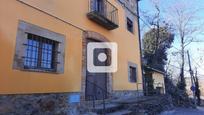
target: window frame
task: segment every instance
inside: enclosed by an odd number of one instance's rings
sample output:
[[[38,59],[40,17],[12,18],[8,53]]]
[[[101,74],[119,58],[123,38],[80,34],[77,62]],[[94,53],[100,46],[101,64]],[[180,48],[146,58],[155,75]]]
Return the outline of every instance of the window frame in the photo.
[[[138,73],[137,64],[130,62],[128,62],[128,79],[130,83],[137,83],[138,81]],[[132,78],[133,73],[132,75],[131,70],[132,68],[136,70],[135,71],[134,82]]]
[[[127,29],[129,32],[134,34],[134,23],[128,16],[126,19],[126,25]],[[129,28],[129,25],[131,25],[131,28]]]
[[[13,69],[23,71],[38,72],[59,74],[63,74],[64,72],[65,54],[65,36],[62,34],[57,33],[41,27],[36,25],[31,24],[27,22],[20,20],[19,21],[17,30],[16,41],[16,45],[14,57],[13,62]],[[56,67],[55,71],[51,71],[40,69],[30,69],[24,68],[24,61],[26,56],[25,54],[26,50],[26,46],[28,37],[28,33],[45,38],[49,39],[50,40],[58,42],[57,51],[56,49],[57,54],[56,59]]]
[[[129,76],[130,80],[130,82],[134,82],[133,83],[137,82],[136,78],[137,79],[136,75],[137,71],[136,73],[136,68],[131,66],[129,66],[130,71],[129,69],[130,73],[129,75],[131,76]]]

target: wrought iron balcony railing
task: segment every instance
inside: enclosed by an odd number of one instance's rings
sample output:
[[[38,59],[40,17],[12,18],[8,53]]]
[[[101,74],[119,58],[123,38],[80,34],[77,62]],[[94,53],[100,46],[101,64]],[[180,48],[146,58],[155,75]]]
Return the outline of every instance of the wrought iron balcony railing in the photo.
[[[89,13],[87,15],[89,19],[99,24],[109,30],[112,30],[118,28],[118,9],[116,7],[106,0],[89,0]]]

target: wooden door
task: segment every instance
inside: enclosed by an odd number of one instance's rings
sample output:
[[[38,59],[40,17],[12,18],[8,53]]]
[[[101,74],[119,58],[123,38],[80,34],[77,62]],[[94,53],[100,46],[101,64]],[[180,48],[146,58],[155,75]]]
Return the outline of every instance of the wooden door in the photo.
[[[102,100],[103,98],[107,98],[107,73],[91,73],[87,71],[86,72],[86,88],[85,90],[86,100],[90,100],[93,99],[93,95],[97,100]],[[99,49],[95,51],[94,52],[94,64],[96,64],[98,66],[102,66],[106,65],[106,63],[102,63],[97,59],[97,55],[101,52],[106,52],[105,49]],[[88,42],[97,42],[93,40],[92,40],[88,40]]]
[[[106,74],[96,73],[97,74],[89,73],[88,71],[86,78],[86,100],[90,100],[94,98],[93,97],[97,100],[102,100],[103,98],[107,98],[107,78]]]

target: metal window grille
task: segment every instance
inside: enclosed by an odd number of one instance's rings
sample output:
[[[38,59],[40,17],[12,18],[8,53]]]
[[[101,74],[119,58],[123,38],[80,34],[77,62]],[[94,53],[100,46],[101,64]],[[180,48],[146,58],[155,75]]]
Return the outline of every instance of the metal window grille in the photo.
[[[48,39],[43,37],[28,33],[27,42],[28,43],[24,45],[28,46],[26,48],[26,53],[24,59],[24,68],[27,69],[34,69],[43,70],[52,71],[56,71],[56,67],[57,61],[56,63],[58,51],[57,50],[58,42]]]

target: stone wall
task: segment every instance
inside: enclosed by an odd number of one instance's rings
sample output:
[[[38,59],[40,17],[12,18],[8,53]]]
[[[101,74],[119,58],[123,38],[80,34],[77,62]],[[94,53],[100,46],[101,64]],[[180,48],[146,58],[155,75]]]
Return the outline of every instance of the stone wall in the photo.
[[[91,101],[86,101],[80,100],[80,93],[56,93],[54,94],[39,94],[19,95],[1,95],[0,98],[0,115],[78,115],[82,113],[86,113],[91,111],[91,107],[93,106],[93,102]],[[113,91],[111,99],[116,98],[126,98],[138,96],[142,96],[143,94],[142,92],[136,91]],[[100,104],[103,102],[100,100],[95,102],[97,103],[95,104]]]
[[[62,94],[41,94],[23,95],[4,95],[0,96],[0,115],[65,115],[70,114],[68,115],[74,114],[72,115],[77,114],[79,106],[79,103],[69,103],[69,98],[70,94],[64,93]]]

